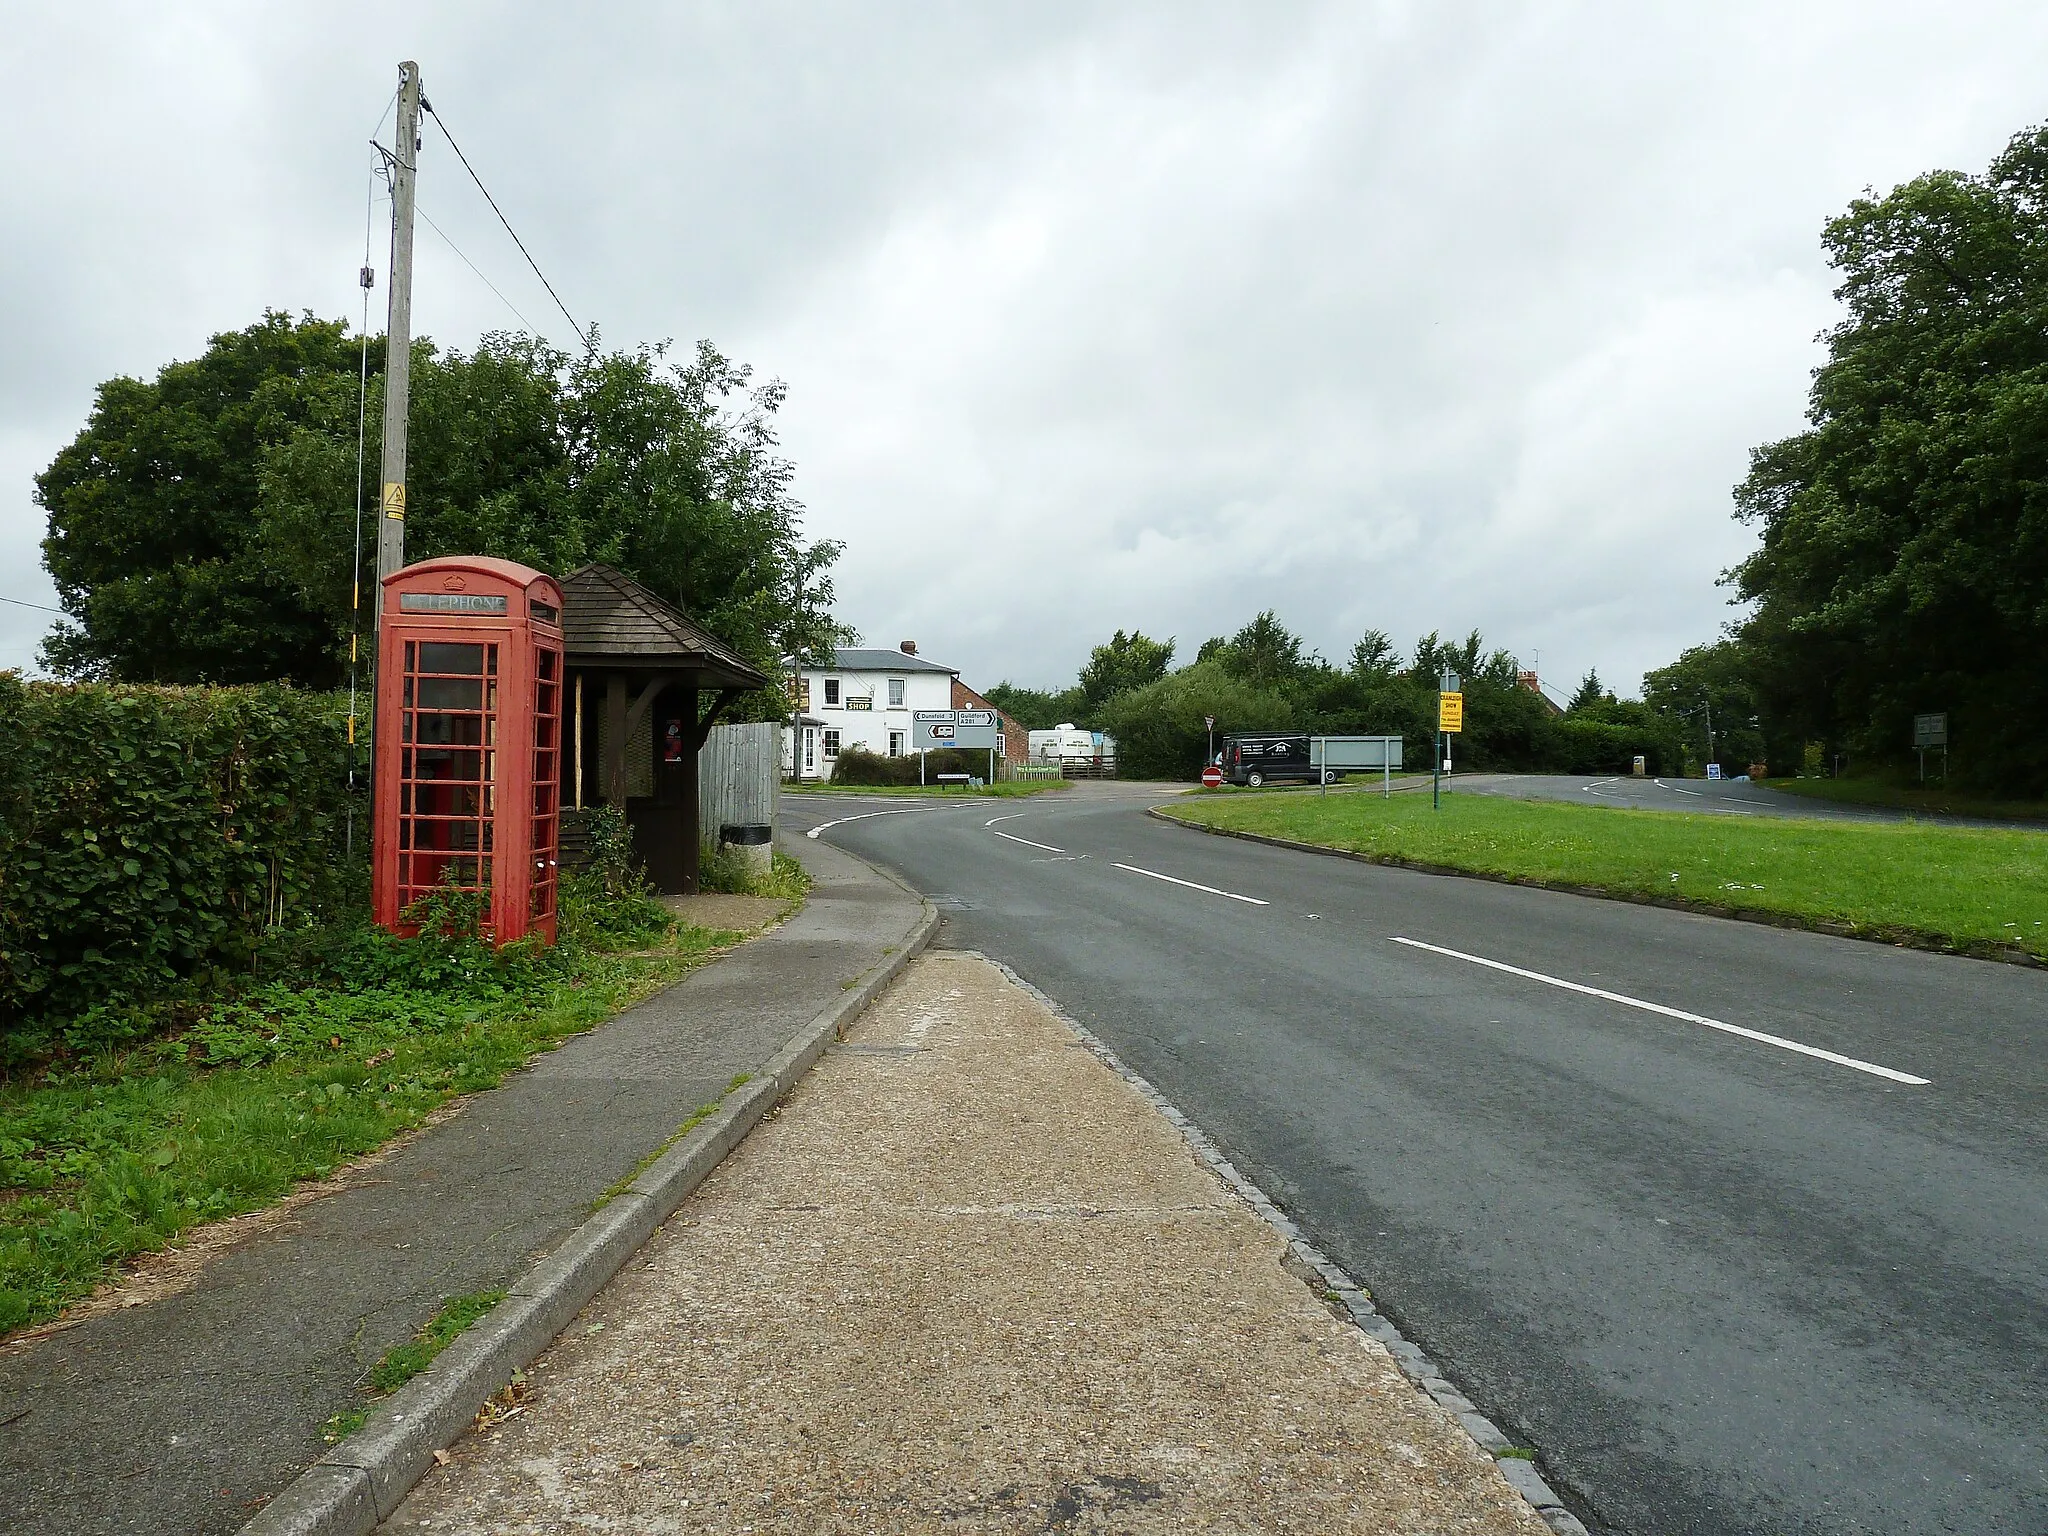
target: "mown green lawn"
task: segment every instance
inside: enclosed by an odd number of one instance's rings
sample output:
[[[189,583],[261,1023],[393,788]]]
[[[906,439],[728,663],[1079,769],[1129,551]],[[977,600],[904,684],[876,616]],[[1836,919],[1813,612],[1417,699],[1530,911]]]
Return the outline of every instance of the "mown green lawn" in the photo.
[[[1536,882],[1586,887],[1631,897],[1666,897],[1773,913],[1879,937],[1916,938],[1971,949],[2016,946],[2048,959],[2048,832],[1959,828],[1911,822],[1875,823],[1662,813],[1451,794],[1435,812],[1425,796],[1343,796],[1187,800],[1166,810],[1186,821],[1345,849],[1383,860],[1438,866]]]
[[[52,1318],[138,1254],[164,1247],[192,1227],[266,1205],[383,1144],[456,1096],[492,1087],[527,1061],[703,964],[742,936],[676,926],[652,902],[631,898],[588,911],[581,935],[551,951],[515,946],[499,953],[476,941],[394,940],[364,930],[344,935],[276,980],[199,1001],[166,1033],[130,1047],[64,1055],[0,1084],[0,1333]]]
[[[1058,779],[1045,780],[1003,781],[977,788],[954,784],[939,785],[872,786],[821,781],[806,781],[801,787],[785,784],[784,791],[791,794],[811,794],[815,793],[868,796],[907,796],[967,798],[1029,796],[1065,788],[1066,781]]]

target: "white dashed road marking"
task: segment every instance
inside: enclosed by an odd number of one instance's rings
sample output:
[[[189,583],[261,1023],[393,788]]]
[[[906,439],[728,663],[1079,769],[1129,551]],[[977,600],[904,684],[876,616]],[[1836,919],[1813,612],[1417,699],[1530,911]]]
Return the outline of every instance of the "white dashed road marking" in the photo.
[[[1113,867],[1154,879],[1253,905],[1269,905],[1265,900],[1227,891],[1127,864],[1117,863]]]
[[[1780,1037],[1645,1000],[1581,984],[1487,958],[1396,935],[1391,942],[1459,960],[1563,989],[1704,1027],[1839,1065],[1903,1084],[1917,1086],[1929,1085],[1928,1079]]]

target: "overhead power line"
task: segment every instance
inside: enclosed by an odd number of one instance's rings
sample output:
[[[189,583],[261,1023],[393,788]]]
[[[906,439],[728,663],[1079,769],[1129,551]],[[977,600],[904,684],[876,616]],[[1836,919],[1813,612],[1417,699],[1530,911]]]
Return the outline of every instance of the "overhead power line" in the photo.
[[[421,208],[416,205],[415,212],[464,263],[501,301],[528,331],[544,340],[539,327],[530,321],[438,224]]]
[[[65,610],[38,603],[1,596],[0,601],[13,605],[66,616]]]
[[[422,105],[432,118],[508,233],[578,337],[583,340],[587,350],[595,350],[591,340],[569,311],[471,164],[441,117],[429,102],[423,100]]]

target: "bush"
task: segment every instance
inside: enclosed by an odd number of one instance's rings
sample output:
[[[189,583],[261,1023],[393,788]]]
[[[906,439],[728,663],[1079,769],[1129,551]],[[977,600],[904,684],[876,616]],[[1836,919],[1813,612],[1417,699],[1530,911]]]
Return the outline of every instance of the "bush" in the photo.
[[[29,683],[0,674],[0,1055],[23,1023],[134,1003],[213,969],[248,967],[268,933],[310,926],[343,895],[343,825],[347,812],[345,722],[335,699],[281,687],[195,688]]]
[[[1285,697],[1236,679],[1217,662],[1199,662],[1152,683],[1115,696],[1101,710],[1102,727],[1115,740],[1118,774],[1133,779],[1192,779],[1200,775],[1208,735],[1204,715],[1216,717],[1215,740],[1220,744],[1224,735],[1290,729],[1294,715]]]

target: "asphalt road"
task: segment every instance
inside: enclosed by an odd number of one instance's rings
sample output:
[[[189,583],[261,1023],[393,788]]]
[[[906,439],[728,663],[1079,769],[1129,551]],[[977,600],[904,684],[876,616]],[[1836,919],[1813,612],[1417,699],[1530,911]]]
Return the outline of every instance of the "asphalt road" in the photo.
[[[1384,868],[1183,831],[1142,815],[1160,795],[1081,785],[1057,796],[970,804],[788,797],[784,818],[894,870],[946,912],[945,941],[997,956],[1062,1003],[1201,1124],[1499,1424],[1541,1453],[1546,1472],[1597,1530],[1661,1536],[1861,1532],[2039,1536],[2048,1529],[2048,973],[1618,903]]]

